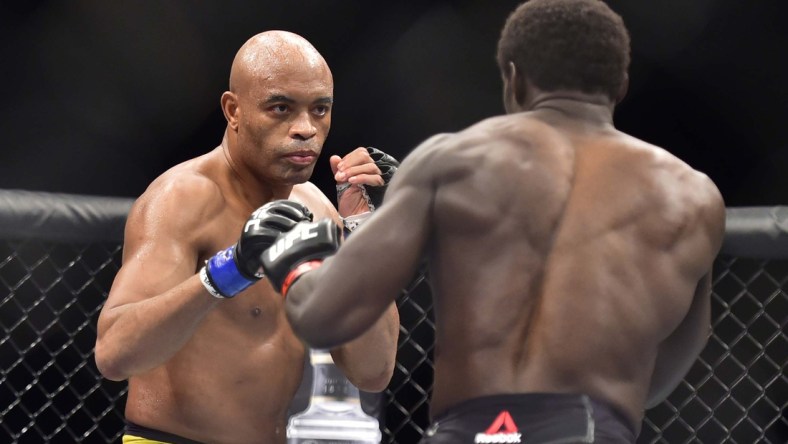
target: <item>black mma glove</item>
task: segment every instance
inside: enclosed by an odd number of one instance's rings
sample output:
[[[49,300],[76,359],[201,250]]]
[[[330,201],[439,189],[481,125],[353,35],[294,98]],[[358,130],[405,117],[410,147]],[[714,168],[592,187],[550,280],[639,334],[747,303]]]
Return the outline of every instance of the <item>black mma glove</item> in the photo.
[[[285,200],[277,200],[268,203],[257,209],[246,222],[238,242],[234,245],[219,252],[208,260],[206,265],[200,270],[200,276],[204,286],[214,296],[220,298],[231,298],[263,277],[260,259],[260,254],[267,248],[272,245],[279,235],[292,229],[299,221],[312,221],[312,214],[307,208],[296,202]]]
[[[398,160],[392,156],[374,147],[365,147],[380,171],[385,184],[381,186],[368,186],[362,185],[372,212],[382,204],[383,198],[388,185],[394,174],[397,170],[400,164]]]
[[[365,147],[376,165],[381,172],[381,176],[384,180],[384,184],[380,186],[358,185],[361,189],[370,211],[372,211],[381,206],[385,192],[390,181],[400,164],[400,162],[395,158],[374,147]],[[337,186],[337,199],[339,200],[346,189],[350,187],[350,183],[346,183]]]
[[[290,286],[304,273],[320,266],[325,258],[334,254],[340,245],[341,234],[338,226],[329,219],[323,219],[317,222],[300,222],[290,231],[279,235],[273,245],[262,253],[260,260],[265,274],[276,291],[285,296]]]

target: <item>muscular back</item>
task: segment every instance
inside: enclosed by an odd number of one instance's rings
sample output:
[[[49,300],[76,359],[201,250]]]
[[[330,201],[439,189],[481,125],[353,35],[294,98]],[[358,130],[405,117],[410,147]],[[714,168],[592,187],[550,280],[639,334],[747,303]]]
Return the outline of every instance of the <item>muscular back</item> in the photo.
[[[721,227],[713,226],[711,212],[718,216],[722,203],[712,182],[663,150],[622,134],[609,126],[574,123],[544,111],[493,118],[458,134],[426,144],[427,158],[440,159],[433,200],[433,241],[427,248],[436,306],[435,386],[432,405],[434,414],[462,399],[496,393],[539,392],[583,392],[614,403],[635,422],[639,422],[660,345],[680,324],[691,306],[695,290],[717,251]]]
[[[289,314],[307,335],[324,346],[350,341],[374,323],[407,283],[426,256],[435,305],[436,337],[434,385],[430,407],[433,417],[465,399],[494,394],[536,392],[584,393],[615,405],[637,426],[645,406],[658,402],[680,381],[706,341],[709,327],[709,271],[719,248],[724,228],[724,204],[714,184],[665,151],[617,132],[603,117],[611,111],[592,104],[562,104],[585,118],[571,117],[556,110],[543,110],[491,118],[456,134],[436,136],[424,142],[406,157],[388,188],[383,206],[345,241],[337,254],[300,279],[288,296]],[[347,274],[363,265],[363,272],[347,280]]]

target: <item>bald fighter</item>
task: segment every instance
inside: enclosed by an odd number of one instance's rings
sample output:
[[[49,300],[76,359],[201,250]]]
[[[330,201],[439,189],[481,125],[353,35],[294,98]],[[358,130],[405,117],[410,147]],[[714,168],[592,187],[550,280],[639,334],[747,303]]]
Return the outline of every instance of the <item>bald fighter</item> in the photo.
[[[272,282],[286,297],[286,311],[296,333],[314,347],[333,347],[360,336],[377,322],[425,257],[427,261],[434,299],[436,330],[434,384],[430,406],[433,422],[422,443],[516,443],[635,442],[645,409],[662,401],[674,389],[696,359],[710,332],[710,273],[724,234],[724,203],[713,181],[663,149],[618,131],[613,125],[613,109],[626,92],[630,49],[628,33],[621,18],[599,0],[533,0],[519,6],[507,19],[499,40],[497,57],[502,77],[506,115],[489,118],[459,132],[432,137],[410,152],[392,181],[381,210],[337,249],[334,223],[325,219],[299,223],[295,228],[312,234],[281,243],[286,234],[263,254],[263,266]],[[362,263],[365,273],[347,278]]]
[[[386,187],[381,168],[392,169],[392,165],[377,164],[381,151],[358,147],[342,158],[333,155],[329,161],[342,192],[337,208],[309,180],[330,128],[333,99],[333,74],[319,52],[299,35],[274,30],[251,37],[239,50],[231,66],[229,90],[221,96],[221,107],[228,124],[221,144],[206,154],[176,165],[154,180],[134,204],[127,221],[122,265],[99,317],[95,357],[98,368],[108,380],[129,380],[125,416],[128,422],[124,443],[285,443],[286,411],[301,381],[305,350],[285,318],[282,299],[260,272],[260,254],[279,233],[312,216],[342,223],[344,218],[363,219],[375,202],[369,199]],[[351,382],[364,391],[382,391],[393,373],[398,332],[398,314],[391,303],[370,329],[351,343],[332,349],[333,359]],[[270,203],[287,198],[300,205]],[[348,280],[364,270],[360,267],[348,273]]]

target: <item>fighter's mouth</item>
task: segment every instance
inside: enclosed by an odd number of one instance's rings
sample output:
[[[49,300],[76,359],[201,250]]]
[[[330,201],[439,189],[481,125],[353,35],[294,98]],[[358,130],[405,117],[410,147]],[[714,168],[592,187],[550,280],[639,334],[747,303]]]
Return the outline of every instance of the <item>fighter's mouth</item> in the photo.
[[[294,163],[301,164],[308,164],[312,163],[316,160],[317,156],[315,152],[304,150],[306,151],[299,151],[287,154],[285,157],[289,160]]]

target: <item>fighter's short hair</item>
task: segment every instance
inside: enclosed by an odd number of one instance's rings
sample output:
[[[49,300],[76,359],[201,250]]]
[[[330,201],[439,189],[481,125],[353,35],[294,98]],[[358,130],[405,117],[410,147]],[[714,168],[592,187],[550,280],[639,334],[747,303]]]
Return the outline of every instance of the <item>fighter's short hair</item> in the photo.
[[[510,61],[538,88],[548,91],[563,89],[573,90],[591,94],[604,93],[613,99],[617,97],[625,80],[630,60],[630,37],[621,17],[600,0],[530,0],[517,7],[507,18],[498,43],[497,60],[502,73],[507,74]]]

